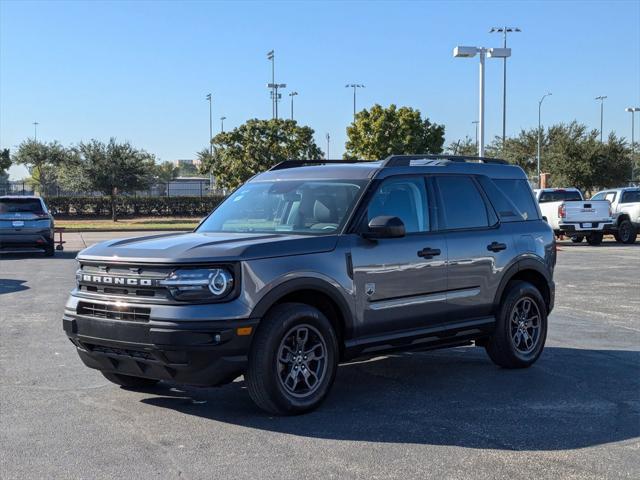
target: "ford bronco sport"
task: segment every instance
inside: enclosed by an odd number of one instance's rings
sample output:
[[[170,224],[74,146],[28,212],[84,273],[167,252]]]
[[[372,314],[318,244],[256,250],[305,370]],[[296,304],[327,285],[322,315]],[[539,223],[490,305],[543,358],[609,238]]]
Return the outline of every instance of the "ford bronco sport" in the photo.
[[[553,272],[556,259],[554,233],[542,217],[523,170],[492,159],[420,155],[394,156],[378,162],[288,161],[252,178],[221,203],[192,233],[170,234],[107,241],[84,249],[78,256],[77,284],[64,309],[63,327],[85,364],[115,383],[130,388],[149,388],[160,380],[200,386],[220,385],[243,375],[249,394],[259,407],[274,414],[295,414],[315,409],[329,393],[339,362],[392,350],[429,349],[473,344],[484,347],[493,363],[506,368],[524,368],[534,363],[543,351],[547,332],[547,317],[554,304]]]

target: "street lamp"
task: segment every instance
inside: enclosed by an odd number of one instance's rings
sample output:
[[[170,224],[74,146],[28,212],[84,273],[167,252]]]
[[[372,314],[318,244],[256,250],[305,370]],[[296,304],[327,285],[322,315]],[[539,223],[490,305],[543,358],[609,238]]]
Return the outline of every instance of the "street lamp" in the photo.
[[[506,133],[506,81],[507,75],[506,70],[507,61],[506,56],[503,61],[503,111],[502,134],[502,142],[504,145]],[[489,33],[503,33],[503,48],[507,49],[507,37],[508,33],[521,32],[521,30],[517,27],[492,27]]]
[[[547,96],[551,96],[553,93],[549,92],[542,96],[542,97],[539,101],[538,129],[537,153],[537,170],[538,184],[538,188],[541,188],[540,168],[541,160],[541,107],[544,100]]]
[[[600,140],[602,144],[603,138],[603,109],[604,99],[608,98],[606,96],[598,96],[594,99],[600,101]]]
[[[291,99],[291,120],[295,119],[294,118],[294,96],[297,96],[298,94],[297,90],[292,92],[290,92],[289,95]]]
[[[275,54],[274,50],[270,50],[267,54],[267,58],[270,62],[271,60],[272,74],[272,80],[271,84],[275,84]],[[272,107],[272,118],[275,118],[276,111],[275,100],[275,93],[273,89],[273,87],[271,91]]]
[[[326,159],[329,160],[330,156],[330,134],[328,133],[326,133],[327,151],[326,155]]]
[[[209,104],[209,134],[210,155],[212,155],[212,145],[211,140],[213,136],[212,135],[212,94],[210,93],[206,95],[206,100],[208,100]]]
[[[640,112],[640,107],[628,107],[624,110],[631,113],[631,123],[632,127],[631,134],[631,152],[632,156],[631,169],[631,174],[630,183],[634,182],[633,181],[634,166],[635,158],[635,124],[634,120],[635,118],[635,112]]]
[[[477,120],[475,121],[470,122],[475,125],[475,139],[476,151],[476,155],[478,152],[478,124],[479,122]]]
[[[37,142],[37,127],[39,124],[39,122],[35,121],[33,122],[34,128],[34,141]]]
[[[278,117],[278,101],[280,100],[281,96],[278,92],[279,89],[286,88],[287,86],[286,84],[282,83],[268,83],[267,87],[272,89],[272,96],[274,100],[274,109],[275,117],[274,117],[277,121]]]
[[[356,115],[356,90],[359,88],[365,88],[365,84],[349,84],[345,85],[345,88],[353,88],[353,115],[354,121],[355,123]]]
[[[221,124],[221,132],[224,133],[224,121],[227,117],[226,116],[222,116],[221,118],[220,116]]]
[[[479,144],[478,153],[480,157],[484,156],[484,100],[484,83],[485,77],[484,70],[485,56],[492,58],[508,58],[511,54],[510,48],[490,48],[462,46],[456,46],[453,51],[453,56],[459,58],[470,58],[479,55],[480,59],[479,70],[479,117],[478,121],[479,139]]]

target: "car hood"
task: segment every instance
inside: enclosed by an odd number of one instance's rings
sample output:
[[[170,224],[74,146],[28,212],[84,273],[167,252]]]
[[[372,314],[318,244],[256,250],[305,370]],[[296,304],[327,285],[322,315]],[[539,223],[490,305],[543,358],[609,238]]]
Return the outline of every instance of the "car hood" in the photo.
[[[334,235],[326,236],[317,236],[273,234],[223,233],[176,233],[111,240],[96,244],[78,253],[78,260],[105,262],[180,264],[243,260],[324,252],[334,250],[338,237]]]

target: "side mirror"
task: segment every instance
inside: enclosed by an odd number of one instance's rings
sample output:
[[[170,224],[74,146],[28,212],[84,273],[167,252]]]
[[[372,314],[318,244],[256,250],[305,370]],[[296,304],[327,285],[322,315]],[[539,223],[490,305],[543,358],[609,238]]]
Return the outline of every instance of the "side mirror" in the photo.
[[[396,238],[404,237],[406,232],[404,223],[400,218],[392,216],[379,216],[372,218],[368,225],[368,231],[363,233],[363,237],[371,239]]]

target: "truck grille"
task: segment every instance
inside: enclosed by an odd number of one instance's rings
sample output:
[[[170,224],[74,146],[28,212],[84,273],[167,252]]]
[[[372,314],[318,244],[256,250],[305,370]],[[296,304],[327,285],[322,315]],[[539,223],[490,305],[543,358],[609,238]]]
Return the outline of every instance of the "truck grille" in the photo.
[[[123,306],[115,304],[102,304],[86,302],[79,302],[77,306],[77,314],[90,317],[124,321],[143,322],[148,322],[150,317],[150,309],[145,307]]]
[[[138,301],[160,303],[172,301],[169,291],[164,287],[159,286],[157,282],[165,278],[173,271],[173,267],[162,267],[127,265],[108,265],[82,264],[77,274],[78,280],[78,290],[88,297],[105,298],[112,301],[116,296],[133,302]]]

